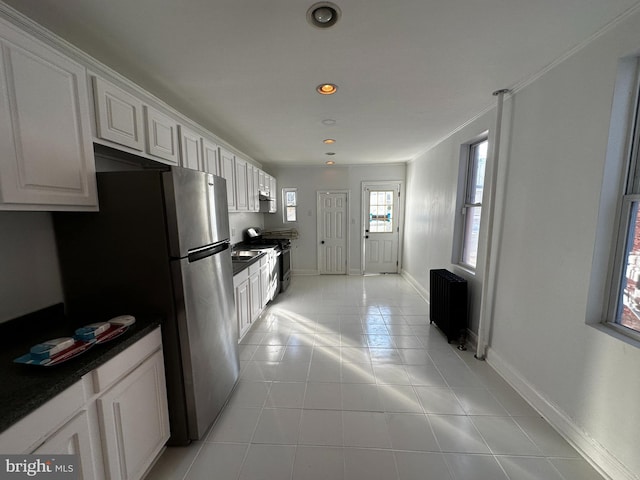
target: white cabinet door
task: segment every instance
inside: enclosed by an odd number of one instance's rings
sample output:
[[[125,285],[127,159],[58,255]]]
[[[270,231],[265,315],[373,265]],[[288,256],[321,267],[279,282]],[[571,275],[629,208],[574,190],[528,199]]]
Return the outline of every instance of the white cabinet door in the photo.
[[[0,23],[0,209],[67,210],[74,206],[95,210],[97,206],[97,197],[88,92],[85,68],[20,32]]]
[[[169,117],[148,106],[144,106],[147,136],[146,141],[147,153],[170,165],[179,165],[179,152],[177,143],[177,123]]]
[[[269,179],[270,183],[269,193],[270,192],[269,196],[270,198],[270,204],[269,213],[276,213],[277,209],[277,200],[276,198],[277,194],[276,179],[270,175]]]
[[[235,170],[235,156],[230,152],[220,147],[219,159],[220,157],[220,176],[226,179],[227,192],[228,210],[233,212],[237,211],[236,202],[236,193]]]
[[[197,170],[201,170],[202,161],[201,142],[201,137],[187,128],[181,125],[180,128],[180,141],[182,166],[186,168]]]
[[[248,166],[247,162],[236,157],[235,162],[235,172],[236,194],[236,211],[248,211],[248,191],[249,193],[248,184]]]
[[[259,192],[264,193],[267,191],[266,173],[262,170],[259,170]]]
[[[250,310],[249,281],[245,280],[235,287],[235,298],[237,319],[238,323],[239,337],[241,339],[249,328],[251,324]]]
[[[260,170],[255,166],[253,169],[253,183],[252,190],[254,198],[254,205],[253,212],[259,212],[260,208],[259,197],[259,174]]]
[[[271,299],[270,286],[270,270],[268,262],[264,262],[266,263],[262,266],[260,270],[260,279],[261,299],[261,303],[263,308]]]
[[[262,310],[263,305],[262,301],[261,282],[261,277],[260,272],[257,272],[249,277],[249,289],[250,311],[250,321],[252,322],[256,321]]]
[[[93,448],[92,444],[88,414],[85,409],[72,419],[46,440],[47,441],[31,453],[36,454],[49,454],[53,455],[68,454],[77,455],[78,463],[76,472],[80,480],[85,480],[101,478],[96,472],[96,466],[100,459],[94,459],[94,452],[98,452],[100,448]]]
[[[208,173],[216,175],[220,175],[219,161],[218,157],[219,157],[218,145],[215,144],[203,138],[202,141],[202,170]]]
[[[98,77],[93,77],[94,97],[96,120],[96,133],[97,137],[140,151],[144,151],[143,110],[143,105],[140,100]]]
[[[253,212],[257,211],[256,203],[257,201],[257,187],[254,183],[254,175],[255,167],[252,165],[247,163],[247,187],[248,195],[247,193],[248,201],[248,205],[247,209],[249,212]]]
[[[155,353],[97,400],[101,418],[103,438],[103,446],[107,459],[107,478],[114,480],[139,480],[162,449],[169,436],[168,417],[162,350]]]

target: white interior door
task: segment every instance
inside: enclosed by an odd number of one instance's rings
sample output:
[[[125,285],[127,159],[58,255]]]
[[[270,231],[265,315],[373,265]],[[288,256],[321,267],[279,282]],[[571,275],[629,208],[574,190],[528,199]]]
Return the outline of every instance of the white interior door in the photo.
[[[399,223],[400,183],[392,183],[388,184],[363,185],[364,229],[364,273],[397,273],[399,268],[398,259],[400,227]]]
[[[321,274],[345,274],[347,267],[347,248],[348,244],[347,233],[347,219],[348,215],[347,204],[348,193],[344,192],[318,192],[318,269]]]

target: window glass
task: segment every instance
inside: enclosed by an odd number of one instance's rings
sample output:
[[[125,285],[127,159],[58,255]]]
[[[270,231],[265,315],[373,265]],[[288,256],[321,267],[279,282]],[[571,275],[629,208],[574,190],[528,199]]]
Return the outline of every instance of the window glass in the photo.
[[[392,218],[394,193],[393,191],[371,191],[369,197],[369,231],[373,233],[388,233],[393,232],[393,228],[394,219]]]
[[[617,321],[622,325],[633,330],[640,331],[640,217],[638,213],[638,202],[633,202],[631,209],[629,228],[625,253],[625,266],[623,274],[621,289],[622,293],[619,308]]]
[[[460,257],[460,262],[468,267],[475,268],[477,264],[477,259],[480,225],[482,210],[482,203],[486,162],[488,147],[488,139],[469,145],[469,154],[467,164],[467,180],[465,186],[465,203],[463,209],[464,221],[464,225],[462,229],[462,247]]]
[[[297,189],[293,188],[283,188],[283,201],[285,208],[283,209],[284,213],[284,222],[297,222]]]

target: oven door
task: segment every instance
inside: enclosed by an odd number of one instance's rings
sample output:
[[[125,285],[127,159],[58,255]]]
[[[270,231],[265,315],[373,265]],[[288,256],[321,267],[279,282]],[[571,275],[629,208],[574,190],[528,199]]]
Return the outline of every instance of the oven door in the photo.
[[[283,292],[288,288],[290,283],[291,267],[291,248],[283,248],[279,257],[280,275],[280,291]]]

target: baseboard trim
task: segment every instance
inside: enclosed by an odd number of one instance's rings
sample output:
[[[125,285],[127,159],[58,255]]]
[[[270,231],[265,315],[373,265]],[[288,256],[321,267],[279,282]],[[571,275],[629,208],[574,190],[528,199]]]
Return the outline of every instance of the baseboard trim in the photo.
[[[401,270],[400,274],[417,292],[428,304],[429,302],[429,293],[410,273],[405,270]]]
[[[310,270],[292,269],[291,271],[292,275],[305,276],[316,276],[320,273],[316,270]]]
[[[638,480],[637,476],[626,467],[604,447],[594,439],[568,416],[564,411],[548,399],[531,384],[493,349],[489,347],[487,351],[486,362],[508,383],[562,436],[601,474],[608,480]]]

